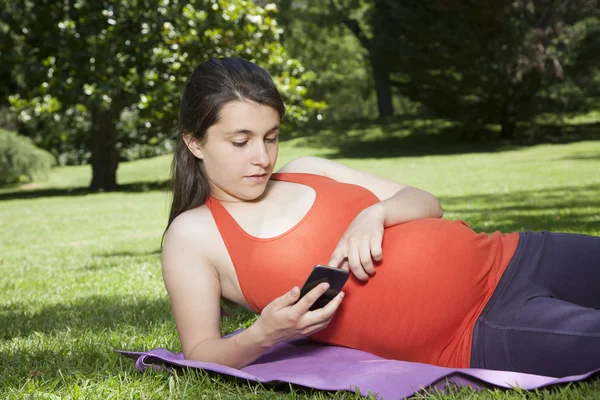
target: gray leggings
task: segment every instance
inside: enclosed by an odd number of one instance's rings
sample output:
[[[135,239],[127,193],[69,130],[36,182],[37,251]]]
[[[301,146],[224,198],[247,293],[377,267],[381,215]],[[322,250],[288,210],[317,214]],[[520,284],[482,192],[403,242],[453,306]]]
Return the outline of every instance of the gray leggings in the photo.
[[[544,232],[520,232],[520,241],[515,254],[491,298],[476,323],[473,336],[471,367],[500,370],[506,370],[558,377],[579,374],[600,368],[600,237],[574,234]]]

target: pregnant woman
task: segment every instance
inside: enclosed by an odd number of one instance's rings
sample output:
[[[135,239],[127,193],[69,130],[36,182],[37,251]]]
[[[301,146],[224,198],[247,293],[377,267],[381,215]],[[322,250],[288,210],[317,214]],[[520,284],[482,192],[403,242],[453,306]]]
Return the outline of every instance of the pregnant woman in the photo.
[[[278,151],[278,133],[286,109],[267,71],[240,58],[221,58],[202,63],[188,79],[180,103],[180,131],[173,166],[173,200],[162,253],[163,274],[185,357],[240,368],[252,362],[277,342],[307,335],[321,342],[364,350],[388,358],[462,368],[472,367],[518,371],[553,376],[578,374],[600,367],[600,238],[582,235],[544,232],[476,233],[465,222],[445,220],[438,200],[430,193],[316,157],[299,157],[274,172]],[[311,305],[329,288],[326,283],[320,284],[299,301],[299,288],[316,263],[350,270],[351,276],[341,293],[325,307],[310,312]],[[220,332],[220,301],[222,297],[260,314],[254,324],[238,335],[222,339]]]

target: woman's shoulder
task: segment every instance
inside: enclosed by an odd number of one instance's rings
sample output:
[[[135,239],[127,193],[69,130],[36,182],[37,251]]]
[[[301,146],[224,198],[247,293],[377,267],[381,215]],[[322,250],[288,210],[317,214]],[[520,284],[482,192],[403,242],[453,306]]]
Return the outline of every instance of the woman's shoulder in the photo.
[[[357,183],[354,181],[375,177],[372,175],[366,177],[364,172],[355,169],[338,162],[324,158],[313,156],[302,156],[289,161],[277,173],[303,173],[322,176],[328,178],[341,182],[352,183]]]
[[[211,212],[205,204],[201,206],[188,210],[180,214],[172,221],[167,230],[165,236],[165,247],[172,243],[181,243],[190,245],[193,244],[195,249],[204,250],[210,248],[212,239],[218,231]]]
[[[221,267],[226,261],[226,250],[218,229],[210,211],[206,205],[202,205],[193,209],[183,212],[174,219],[166,231],[161,254],[163,275],[170,275],[183,273],[182,271],[191,271],[192,276],[197,276],[200,270],[205,271],[220,271]],[[187,269],[181,266],[188,265]]]
[[[277,173],[305,173],[326,176],[326,169],[324,166],[329,160],[313,156],[302,156],[294,159],[288,162],[277,171]]]
[[[365,171],[359,170],[338,162],[323,158],[311,156],[303,156],[292,160],[281,168],[278,172],[283,172],[308,173],[325,177],[333,180],[337,182],[351,184],[362,187],[370,191],[381,200],[389,198],[399,191],[408,186],[386,178]]]

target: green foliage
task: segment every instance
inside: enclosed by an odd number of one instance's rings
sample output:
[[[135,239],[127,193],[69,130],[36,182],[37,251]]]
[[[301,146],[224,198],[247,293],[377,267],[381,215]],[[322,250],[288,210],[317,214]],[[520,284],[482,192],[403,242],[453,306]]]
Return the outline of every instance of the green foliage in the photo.
[[[30,99],[26,99],[14,95],[10,99],[12,103],[12,110],[18,114],[18,132],[29,137],[40,147],[48,150],[57,158],[59,165],[77,165],[89,163],[91,153],[88,144],[89,132],[91,128],[90,114],[84,105],[78,105],[63,107],[55,97],[47,96],[42,97],[37,96]]]
[[[52,154],[35,146],[31,139],[18,135],[14,132],[0,129],[0,184],[7,184],[19,182],[27,180],[30,181],[44,177],[50,168],[56,164],[56,161]]]
[[[385,0],[277,0],[282,6],[282,21],[287,33],[284,39],[289,50],[319,74],[314,88],[332,107],[323,114],[330,116],[357,116],[361,107],[365,116],[377,115],[375,100],[379,100],[379,112],[389,116],[393,109],[405,114],[428,110],[439,116],[477,126],[500,123],[506,136],[512,136],[517,122],[531,120],[536,114],[553,112],[563,114],[585,112],[598,106],[600,96],[595,78],[598,74],[598,49],[600,45],[600,15],[597,0],[579,0],[567,2],[556,2],[547,0],[482,2],[432,2]],[[381,107],[387,97],[391,91],[394,96],[393,106]],[[346,74],[346,79],[338,79],[338,70]]]
[[[380,39],[376,44],[394,74],[395,85],[414,100],[421,102],[439,115],[471,123],[501,123],[509,135],[518,120],[526,120],[543,111],[575,110],[585,111],[586,88],[597,65],[600,34],[597,0],[583,0],[558,3],[544,0],[450,3],[441,1],[429,2],[409,1],[397,2],[391,1],[378,1],[373,9],[371,24]],[[571,98],[558,96],[557,101],[550,101],[564,81],[570,88]]]
[[[369,69],[368,52],[338,18],[330,18],[329,10],[317,2],[307,0],[303,1],[280,0],[276,3],[280,6],[280,15],[278,19],[284,31],[282,35],[283,43],[292,56],[298,59],[309,69],[315,72],[315,79],[310,82],[309,91],[313,98],[324,101],[328,107],[321,112],[323,119],[338,119],[364,117],[375,117],[377,113],[376,99],[372,89],[373,84]]]
[[[10,65],[10,81],[18,84],[9,101],[19,115],[24,131],[36,137],[36,141],[57,153],[73,152],[80,157],[77,162],[89,157],[95,171],[107,167],[116,172],[116,157],[111,153],[137,145],[155,146],[172,136],[177,127],[179,93],[187,78],[198,64],[213,57],[241,56],[259,64],[271,73],[287,104],[288,124],[306,122],[313,111],[320,109],[324,105],[308,99],[306,86],[315,76],[296,60],[291,58],[279,41],[281,31],[275,19],[278,10],[272,5],[260,7],[247,0],[141,0],[56,2],[52,0],[0,0],[3,5],[0,26],[4,39],[0,40],[3,64]],[[132,123],[122,119],[134,118],[135,130],[118,129]]]
[[[16,116],[12,113],[10,111],[7,107],[4,107],[0,106],[0,129],[11,130],[16,130]]]

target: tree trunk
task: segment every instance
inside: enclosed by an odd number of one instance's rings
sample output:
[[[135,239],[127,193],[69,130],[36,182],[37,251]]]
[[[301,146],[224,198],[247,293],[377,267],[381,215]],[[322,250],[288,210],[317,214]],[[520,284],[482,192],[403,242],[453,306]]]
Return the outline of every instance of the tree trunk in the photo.
[[[503,104],[501,111],[501,116],[500,120],[501,124],[501,137],[504,139],[514,139],[516,132],[516,115],[515,108],[511,101],[506,102],[508,103]]]
[[[357,20],[344,17],[343,22],[347,27],[356,37],[362,45],[369,53],[369,60],[371,64],[375,86],[376,94],[378,102],[378,109],[379,117],[384,117],[393,116],[394,112],[393,108],[391,87],[389,70],[385,63],[377,53],[378,51],[374,44],[373,40],[369,39],[362,30]]]
[[[118,155],[116,147],[117,137],[117,131],[114,117],[115,113],[110,110],[104,110],[94,107],[92,110],[92,122],[90,143],[92,174],[92,178],[89,189],[95,191],[113,191],[117,189],[116,175],[118,164]]]
[[[384,117],[393,116],[394,112],[392,100],[392,95],[389,71],[384,62],[380,61],[376,57],[372,56],[370,58],[378,104],[379,117]]]

